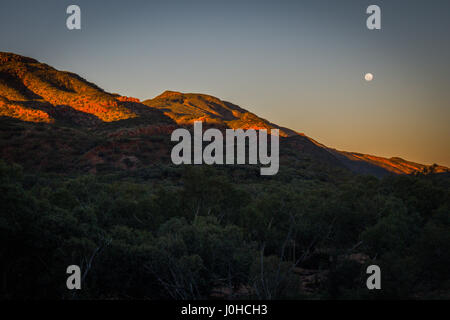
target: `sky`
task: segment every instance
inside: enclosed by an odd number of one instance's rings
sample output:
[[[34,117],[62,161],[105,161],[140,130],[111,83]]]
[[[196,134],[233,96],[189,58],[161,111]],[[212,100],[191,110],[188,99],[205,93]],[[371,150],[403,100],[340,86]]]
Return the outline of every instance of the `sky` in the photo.
[[[110,92],[145,99],[152,98],[166,90],[209,94],[234,103],[270,121],[303,133],[328,146],[341,150],[365,153],[388,157],[398,156],[408,160],[428,164],[438,163],[450,167],[450,62],[450,0],[421,1],[413,0],[320,0],[228,1],[78,0],[54,0],[32,1],[0,1],[0,50],[32,57],[58,69],[74,72]],[[372,4],[381,6],[382,30],[368,30],[366,26],[366,8]],[[66,7],[76,3],[81,9],[81,30],[68,30],[66,26]],[[374,81],[364,81],[364,74],[374,73]]]

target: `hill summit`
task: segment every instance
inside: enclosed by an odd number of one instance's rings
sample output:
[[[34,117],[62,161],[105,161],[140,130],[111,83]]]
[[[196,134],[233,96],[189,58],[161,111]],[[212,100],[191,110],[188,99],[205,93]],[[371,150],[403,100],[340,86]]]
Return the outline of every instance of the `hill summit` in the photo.
[[[162,111],[178,124],[189,124],[195,121],[202,121],[211,124],[233,129],[253,129],[257,130],[262,129],[280,129],[280,136],[286,137],[297,135],[297,133],[287,128],[283,128],[264,119],[236,105],[209,95],[194,93],[184,93],[173,91],[167,91],[152,99],[143,101],[143,104]]]

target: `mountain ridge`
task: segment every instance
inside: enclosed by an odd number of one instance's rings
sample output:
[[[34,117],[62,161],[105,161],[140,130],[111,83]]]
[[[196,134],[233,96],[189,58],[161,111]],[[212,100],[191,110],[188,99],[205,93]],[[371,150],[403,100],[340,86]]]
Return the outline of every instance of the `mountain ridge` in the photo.
[[[436,165],[430,166],[416,163],[396,157],[390,159],[361,153],[341,151],[326,146],[303,134],[287,128],[279,126],[237,105],[206,94],[194,93],[184,93],[168,90],[153,98],[142,101],[138,99],[106,92],[96,85],[71,72],[57,70],[32,58],[24,57],[16,54],[0,52],[0,116],[33,123],[54,124],[64,124],[74,127],[85,127],[95,130],[102,128],[109,130],[108,137],[118,137],[149,135],[153,132],[169,134],[170,130],[178,126],[187,127],[195,121],[202,121],[208,126],[224,129],[279,129],[282,142],[286,149],[299,150],[306,152],[317,160],[344,167],[356,173],[382,175],[390,173],[401,174],[412,174],[420,172],[448,172],[448,168]],[[99,158],[93,149],[86,153],[86,157]],[[139,152],[131,156],[139,163]]]

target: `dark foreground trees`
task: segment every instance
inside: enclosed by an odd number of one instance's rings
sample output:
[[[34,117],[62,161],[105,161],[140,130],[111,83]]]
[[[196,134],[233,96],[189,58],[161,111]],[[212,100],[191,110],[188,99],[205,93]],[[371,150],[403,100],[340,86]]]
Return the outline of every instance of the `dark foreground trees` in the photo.
[[[0,298],[113,299],[159,299],[242,298],[269,299],[330,298],[334,299],[411,298],[448,298],[450,286],[450,203],[448,178],[437,176],[406,176],[390,177],[380,180],[370,177],[351,176],[338,180],[328,177],[301,179],[286,178],[281,171],[280,178],[260,179],[245,167],[233,172],[211,167],[175,171],[171,168],[153,168],[152,179],[117,175],[78,176],[46,175],[24,172],[19,166],[0,163]],[[367,290],[365,269],[370,264],[380,265],[382,272],[382,291],[372,292]],[[66,289],[66,267],[74,263],[82,268],[82,290],[74,292]]]

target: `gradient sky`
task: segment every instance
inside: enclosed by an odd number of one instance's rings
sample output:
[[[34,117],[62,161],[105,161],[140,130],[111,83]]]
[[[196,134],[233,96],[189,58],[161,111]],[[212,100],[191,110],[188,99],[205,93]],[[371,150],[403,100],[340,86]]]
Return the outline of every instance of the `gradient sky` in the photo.
[[[366,153],[389,157],[399,156],[409,160],[428,164],[437,163],[450,166],[450,61],[450,1],[381,0],[233,1],[167,1],[59,0],[31,1],[0,1],[0,51],[8,51],[32,57],[60,69],[74,72],[108,91],[145,99],[152,98],[165,90],[204,93],[235,103],[271,121],[304,133],[324,144],[342,150]],[[382,9],[382,31],[369,31],[366,27],[366,7],[377,3]],[[66,30],[66,7],[77,3],[82,9],[82,31]],[[375,80],[367,84],[363,79],[366,72],[375,74]]]

